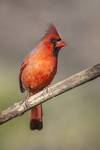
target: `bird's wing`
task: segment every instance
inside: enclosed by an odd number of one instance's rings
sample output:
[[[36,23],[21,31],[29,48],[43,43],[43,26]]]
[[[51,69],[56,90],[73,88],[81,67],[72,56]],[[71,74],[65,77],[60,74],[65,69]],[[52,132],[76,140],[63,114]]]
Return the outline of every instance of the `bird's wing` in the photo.
[[[23,70],[24,70],[27,65],[29,61],[29,56],[30,55],[26,56],[22,64],[21,65],[19,76],[19,81],[20,91],[23,92],[25,91],[25,89],[22,82],[21,78]]]

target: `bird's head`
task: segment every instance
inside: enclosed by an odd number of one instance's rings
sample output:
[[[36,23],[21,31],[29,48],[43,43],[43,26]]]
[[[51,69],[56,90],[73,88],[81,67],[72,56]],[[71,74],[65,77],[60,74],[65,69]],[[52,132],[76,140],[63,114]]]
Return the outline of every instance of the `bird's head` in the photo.
[[[51,50],[52,50],[55,55],[58,55],[59,50],[66,45],[65,44],[65,43],[61,38],[54,25],[51,24],[48,29],[47,32],[43,38],[43,40],[47,47]]]

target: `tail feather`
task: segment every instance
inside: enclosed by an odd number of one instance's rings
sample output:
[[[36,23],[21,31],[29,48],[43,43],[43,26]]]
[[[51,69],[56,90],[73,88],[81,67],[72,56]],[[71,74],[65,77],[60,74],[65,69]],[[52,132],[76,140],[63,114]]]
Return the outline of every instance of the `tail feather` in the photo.
[[[31,112],[30,121],[30,129],[33,130],[41,130],[43,127],[43,123],[42,118],[43,114],[42,109],[42,104],[41,104],[39,105],[38,105],[33,108],[32,108]]]

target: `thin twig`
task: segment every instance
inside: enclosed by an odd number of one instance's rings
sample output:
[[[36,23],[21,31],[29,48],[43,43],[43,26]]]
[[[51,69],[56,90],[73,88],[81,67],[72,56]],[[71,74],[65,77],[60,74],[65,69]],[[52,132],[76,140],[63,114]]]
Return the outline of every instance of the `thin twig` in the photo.
[[[32,108],[33,107],[39,104],[47,101],[54,97],[59,95],[78,86],[80,86],[80,85],[90,81],[91,80],[92,80],[98,77],[99,75],[100,77],[100,64],[98,64],[88,69],[82,71],[63,80],[53,85],[48,87],[40,92],[30,97],[24,101],[19,101],[21,102],[16,103],[12,106],[5,110],[0,113],[0,124],[2,124],[16,117],[21,115]]]

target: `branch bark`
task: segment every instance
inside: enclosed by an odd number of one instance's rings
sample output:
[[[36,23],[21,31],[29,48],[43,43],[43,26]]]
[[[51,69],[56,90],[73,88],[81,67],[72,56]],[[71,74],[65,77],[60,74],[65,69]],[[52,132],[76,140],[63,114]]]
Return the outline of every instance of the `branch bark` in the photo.
[[[33,107],[39,104],[47,101],[54,97],[59,95],[78,86],[80,86],[80,85],[90,81],[100,76],[100,64],[98,64],[88,69],[82,71],[63,80],[53,85],[48,87],[40,92],[26,99],[14,104],[14,105],[5,110],[0,113],[0,125],[14,118],[23,114],[27,111],[31,109]]]

